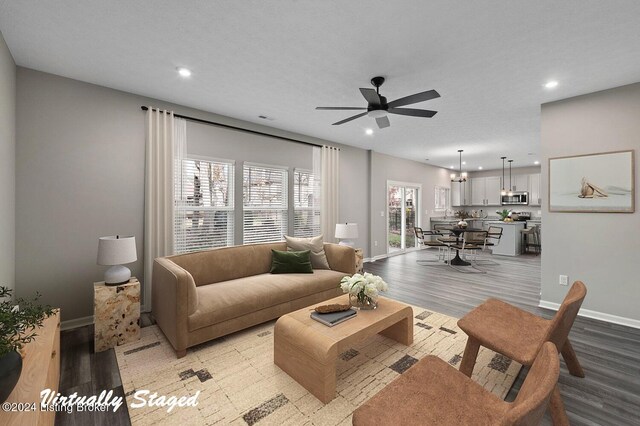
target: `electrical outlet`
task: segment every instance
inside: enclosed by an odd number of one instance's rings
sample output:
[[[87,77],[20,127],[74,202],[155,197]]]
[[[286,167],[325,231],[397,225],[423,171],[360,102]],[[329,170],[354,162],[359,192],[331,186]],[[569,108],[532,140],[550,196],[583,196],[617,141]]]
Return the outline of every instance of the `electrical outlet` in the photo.
[[[562,285],[567,286],[568,284],[568,276],[566,275],[559,275],[559,284]]]
[[[378,247],[376,246],[378,246],[378,241],[374,241],[374,246]]]
[[[386,216],[385,215],[384,211],[380,211],[380,216],[382,217]]]

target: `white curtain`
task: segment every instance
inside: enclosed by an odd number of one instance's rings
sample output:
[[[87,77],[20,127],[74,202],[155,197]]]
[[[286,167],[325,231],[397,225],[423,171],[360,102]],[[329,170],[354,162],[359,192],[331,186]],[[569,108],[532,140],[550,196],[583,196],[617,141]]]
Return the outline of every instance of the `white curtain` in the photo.
[[[173,112],[160,110],[149,107],[146,118],[145,194],[144,282],[143,304],[146,311],[151,309],[151,287],[153,263],[155,258],[172,254],[174,249],[174,200],[176,153],[183,154],[186,150],[186,121],[175,118]],[[177,143],[177,135],[180,135],[180,143]]]
[[[335,227],[338,219],[339,207],[339,149],[334,147],[324,146],[321,149],[321,231],[324,236],[324,241],[331,242],[335,242]]]

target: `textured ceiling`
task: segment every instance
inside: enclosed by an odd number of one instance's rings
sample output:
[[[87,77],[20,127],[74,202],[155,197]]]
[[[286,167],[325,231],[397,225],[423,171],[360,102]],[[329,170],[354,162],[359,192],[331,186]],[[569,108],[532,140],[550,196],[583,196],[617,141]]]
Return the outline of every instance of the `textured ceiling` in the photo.
[[[358,147],[444,166],[457,165],[457,149],[462,148],[469,170],[499,168],[501,154],[515,159],[514,166],[530,165],[539,155],[539,104],[640,81],[640,0],[460,1],[281,0],[205,1],[20,1],[0,0],[0,28],[18,65],[147,96]],[[357,88],[369,86],[369,79],[377,74],[388,78],[380,92],[390,100],[428,89],[436,89],[443,97],[414,106],[440,111],[432,120],[390,115],[392,127],[378,131],[372,118],[365,117],[338,127],[330,124],[348,116],[350,112],[314,111],[315,106],[366,106]],[[177,76],[176,66],[192,68],[193,76],[186,81]],[[554,90],[547,90],[542,85],[552,78],[561,84]],[[377,129],[371,137],[363,133],[368,126]],[[264,122],[257,115],[273,116],[274,121]]]

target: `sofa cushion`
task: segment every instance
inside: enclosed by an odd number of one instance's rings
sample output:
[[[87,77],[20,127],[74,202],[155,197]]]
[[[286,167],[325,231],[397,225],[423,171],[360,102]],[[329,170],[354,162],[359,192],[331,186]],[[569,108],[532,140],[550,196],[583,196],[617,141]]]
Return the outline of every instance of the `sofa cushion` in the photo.
[[[323,239],[323,235],[307,238],[301,238],[288,236],[284,236],[288,248],[295,251],[304,250],[311,250],[311,262],[313,269],[330,269],[328,261],[325,253]]]
[[[313,273],[313,269],[311,263],[309,250],[299,251],[288,251],[272,250],[272,265],[270,271],[273,274],[304,273]]]
[[[196,312],[189,316],[188,320],[189,330],[194,330],[238,317],[283,303],[334,288],[337,290],[344,273],[331,270],[314,270],[312,274],[285,274],[279,275],[263,274],[201,286],[197,287],[198,305]]]

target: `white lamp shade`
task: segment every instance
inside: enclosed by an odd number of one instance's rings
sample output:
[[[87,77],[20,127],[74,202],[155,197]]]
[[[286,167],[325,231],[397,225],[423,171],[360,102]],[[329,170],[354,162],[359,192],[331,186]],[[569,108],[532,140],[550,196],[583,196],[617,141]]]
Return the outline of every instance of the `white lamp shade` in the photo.
[[[99,243],[97,259],[97,265],[107,265],[105,266],[120,265],[135,262],[137,259],[136,245],[134,236],[107,236],[99,238]]]
[[[349,240],[358,238],[358,227],[357,223],[340,223],[336,225],[335,238],[344,239],[349,239]]]

